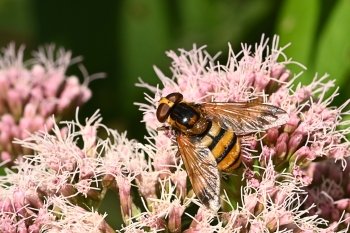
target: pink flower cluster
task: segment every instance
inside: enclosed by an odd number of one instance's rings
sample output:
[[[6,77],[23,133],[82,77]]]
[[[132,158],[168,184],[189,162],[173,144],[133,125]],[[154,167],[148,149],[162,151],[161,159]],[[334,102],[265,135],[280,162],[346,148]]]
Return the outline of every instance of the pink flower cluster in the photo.
[[[86,102],[91,96],[91,92],[87,86],[87,82],[81,85],[77,77],[73,76],[66,77],[65,73],[69,65],[79,61],[79,59],[71,59],[71,52],[59,49],[55,55],[55,46],[47,46],[46,49],[40,47],[39,51],[33,53],[34,58],[28,61],[23,61],[24,46],[21,46],[17,53],[14,44],[10,44],[0,55],[0,153],[1,151],[0,161],[9,162],[26,153],[19,145],[12,144],[13,138],[25,139],[29,134],[39,130],[50,129],[53,125],[50,118],[53,114],[59,120],[73,113],[76,107]]]
[[[48,130],[29,135],[26,139],[15,141],[26,148],[31,150],[35,153],[26,156],[16,165],[17,173],[8,170],[6,176],[0,177],[0,232],[6,233],[25,232],[114,232],[104,219],[106,215],[101,215],[96,211],[110,186],[115,186],[115,176],[121,172],[121,165],[118,160],[119,155],[117,149],[122,146],[122,141],[118,144],[114,143],[112,138],[100,140],[96,137],[97,129],[101,127],[100,123],[101,119],[97,113],[86,121],[86,125],[80,124],[78,120],[64,123],[65,127],[60,130],[57,124],[53,122],[52,135]],[[123,137],[114,131],[108,130],[108,134],[115,136],[115,141]],[[77,144],[77,140],[81,140],[81,149]]]
[[[138,84],[149,89],[156,95],[146,97],[150,104],[138,104],[145,114],[143,119],[149,132],[148,143],[142,144],[134,140],[128,140],[125,133],[121,134],[102,125],[98,112],[83,124],[78,121],[64,122],[65,127],[60,129],[52,118],[52,135],[47,128],[38,132],[29,134],[15,143],[32,153],[16,164],[18,174],[8,169],[6,176],[0,178],[0,232],[114,232],[101,215],[96,212],[108,189],[117,193],[120,199],[120,211],[125,224],[118,232],[205,232],[245,232],[249,233],[262,232],[304,233],[319,232],[348,232],[348,174],[340,175],[343,168],[347,172],[347,159],[349,152],[348,129],[339,130],[338,126],[345,127],[350,123],[342,120],[343,110],[348,102],[338,108],[329,106],[336,92],[326,99],[326,93],[334,82],[325,80],[326,76],[317,78],[309,85],[293,85],[300,74],[293,77],[285,66],[294,63],[283,54],[283,48],[278,48],[278,37],[274,37],[271,49],[265,39],[253,49],[242,44],[242,51],[236,54],[230,49],[227,65],[221,65],[201,47],[188,51],[180,50],[180,56],[173,52],[166,53],[172,58],[172,78],[165,77],[156,67],[156,72],[165,87],[161,90],[144,83]],[[158,99],[172,92],[181,92],[186,100],[195,102],[214,101],[263,102],[277,106],[287,111],[291,119],[284,125],[254,134],[240,137],[243,159],[242,166],[229,174],[222,174],[221,185],[221,209],[217,212],[207,208],[196,198],[188,179],[182,160],[176,155],[178,150],[174,136],[171,131],[156,131],[160,125],[155,116]],[[338,160],[337,164],[326,166],[338,167],[335,177],[325,168],[321,169],[328,177],[321,178],[316,172],[312,175],[313,161],[329,159]],[[97,137],[97,132],[102,129],[106,130],[108,136],[105,140]],[[278,63],[278,57],[286,58]],[[330,213],[324,210],[329,207]]]
[[[350,170],[349,158],[346,159],[347,164],[346,164],[345,170],[340,161],[336,162],[332,159],[317,163],[313,163],[306,169],[306,173],[313,179],[310,185],[304,188],[307,192],[307,197],[305,202],[303,205],[304,208],[310,208],[308,215],[318,215],[327,220],[333,225],[340,224],[343,228],[350,223]],[[345,222],[337,223],[343,214]]]
[[[227,200],[222,199],[222,212],[218,215],[209,218],[199,217],[203,211],[201,207],[195,217],[197,223],[189,226],[188,232],[224,232],[228,223],[239,232],[311,232],[318,231],[323,232],[346,231],[347,224],[328,224],[325,220],[314,215],[310,218],[307,214],[312,206],[302,205],[305,195],[302,188],[310,184],[313,178],[302,172],[302,168],[306,167],[314,160],[333,158],[341,161],[344,167],[346,163],[346,157],[350,156],[349,143],[346,137],[348,130],[337,130],[338,126],[350,125],[348,121],[342,121],[342,115],[350,115],[343,110],[349,101],[338,107],[329,107],[333,99],[339,93],[335,92],[326,98],[328,90],[334,86],[334,80],[326,81],[327,75],[320,78],[316,75],[312,83],[308,85],[294,84],[301,73],[291,77],[290,71],[286,69],[286,64],[299,64],[287,59],[283,52],[283,48],[278,48],[278,37],[274,37],[271,49],[264,38],[253,49],[243,44],[242,49],[237,55],[230,48],[228,62],[224,66],[218,63],[204,51],[204,47],[198,48],[194,46],[190,51],[180,50],[180,56],[171,51],[166,54],[173,59],[172,68],[173,77],[169,78],[156,68],[154,68],[164,87],[160,90],[141,81],[139,86],[147,88],[155,93],[155,97],[146,96],[151,105],[139,104],[144,114],[144,120],[152,138],[155,142],[152,155],[154,169],[163,175],[158,178],[174,176],[181,165],[181,161],[176,161],[175,155],[177,151],[175,140],[171,132],[157,132],[156,128],[161,126],[155,116],[158,101],[161,97],[173,92],[181,92],[185,100],[197,103],[206,102],[261,102],[277,106],[287,111],[290,117],[289,121],[283,126],[269,129],[265,132],[241,137],[243,161],[244,169],[237,169],[231,174],[222,174],[227,177],[221,181],[222,188],[227,192]],[[172,182],[181,190],[187,192],[186,197],[192,196],[191,190],[187,190],[185,180],[182,176],[182,182]],[[219,221],[220,227],[213,229],[212,221]],[[145,200],[154,200],[153,196],[143,195]],[[269,178],[264,181],[267,172],[271,173]],[[285,58],[283,62],[278,62],[279,57]],[[343,221],[340,214],[337,222]],[[198,201],[191,201],[201,205]],[[228,220],[222,222],[223,217]],[[202,224],[209,226],[203,228]],[[234,203],[230,208],[229,203]]]

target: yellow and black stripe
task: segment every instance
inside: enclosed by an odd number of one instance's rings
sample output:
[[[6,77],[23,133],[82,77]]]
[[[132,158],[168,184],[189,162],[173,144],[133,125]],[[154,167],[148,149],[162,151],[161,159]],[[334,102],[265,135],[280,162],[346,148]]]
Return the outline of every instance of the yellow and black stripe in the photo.
[[[208,147],[211,151],[216,160],[218,169],[226,171],[231,171],[237,168],[241,163],[240,144],[236,134],[232,130],[228,129],[224,129],[219,126],[217,122],[212,122],[209,126],[210,128],[206,133],[200,140],[200,145],[203,146]]]

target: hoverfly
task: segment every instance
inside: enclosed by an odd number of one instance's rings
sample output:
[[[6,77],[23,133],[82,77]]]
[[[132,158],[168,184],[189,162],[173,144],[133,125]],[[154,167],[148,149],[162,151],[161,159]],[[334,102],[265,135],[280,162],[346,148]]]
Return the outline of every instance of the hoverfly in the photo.
[[[286,123],[289,118],[288,114],[283,110],[272,105],[252,103],[224,102],[193,103],[184,101],[182,93],[172,93],[159,100],[156,114],[158,121],[162,123],[168,122],[170,126],[164,126],[157,129],[162,130],[170,129],[175,136],[181,156],[187,172],[195,194],[204,205],[212,210],[217,211],[220,207],[220,171],[231,171],[239,167],[242,161],[238,136],[266,130]]]

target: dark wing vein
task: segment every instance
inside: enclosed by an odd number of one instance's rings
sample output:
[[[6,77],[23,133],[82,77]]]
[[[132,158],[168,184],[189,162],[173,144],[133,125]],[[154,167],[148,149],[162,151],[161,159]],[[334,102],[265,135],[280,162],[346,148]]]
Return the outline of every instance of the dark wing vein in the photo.
[[[205,103],[201,104],[201,108],[205,115],[212,119],[219,121],[220,126],[226,129],[231,129],[238,135],[242,135],[260,131],[264,130],[281,125],[286,123],[289,118],[288,114],[283,110],[275,106],[265,104],[245,103]]]
[[[220,206],[219,202],[220,188],[220,176],[215,159],[211,152],[208,148],[204,147],[197,147],[195,142],[196,138],[180,134],[177,138],[178,143],[180,152],[188,174],[191,183],[194,191],[196,195],[200,200],[203,204],[212,209],[217,211]]]

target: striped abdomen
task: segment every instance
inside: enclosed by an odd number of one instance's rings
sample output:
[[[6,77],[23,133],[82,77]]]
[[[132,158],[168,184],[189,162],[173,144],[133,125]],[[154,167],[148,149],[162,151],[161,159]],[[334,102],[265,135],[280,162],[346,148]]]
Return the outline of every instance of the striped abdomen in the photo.
[[[236,134],[232,130],[228,130],[221,128],[216,122],[212,122],[209,130],[206,134],[200,141],[200,145],[208,147],[211,151],[215,158],[217,163],[218,170],[231,171],[237,168],[241,163],[240,144]]]

